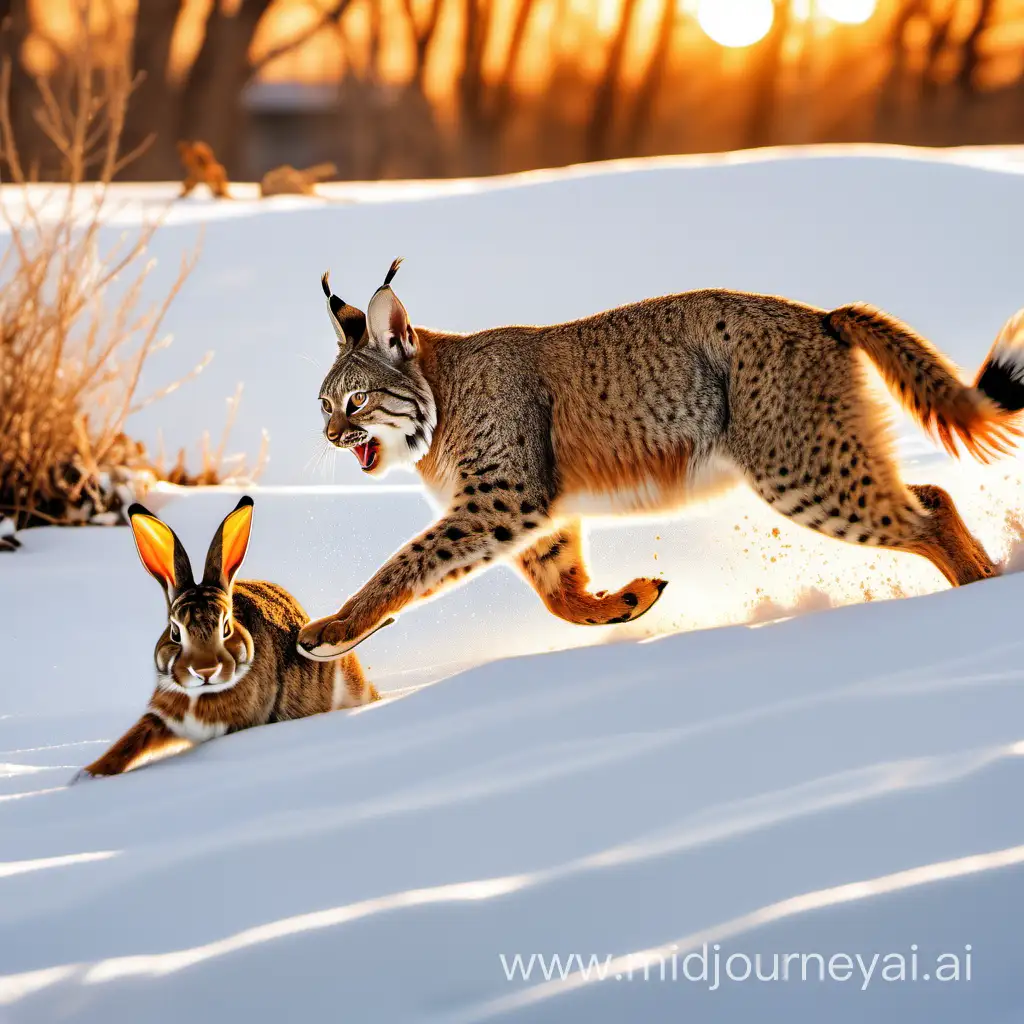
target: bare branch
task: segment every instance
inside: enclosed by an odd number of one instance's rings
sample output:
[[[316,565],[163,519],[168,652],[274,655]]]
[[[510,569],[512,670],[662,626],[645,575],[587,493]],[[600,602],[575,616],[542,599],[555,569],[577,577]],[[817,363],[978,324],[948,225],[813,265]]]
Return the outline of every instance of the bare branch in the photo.
[[[153,263],[147,251],[162,218],[151,219],[110,246],[106,244],[113,174],[139,150],[122,156],[120,144],[129,100],[138,79],[123,65],[100,66],[82,18],[64,73],[38,83],[38,122],[62,159],[67,182],[44,189],[30,185],[23,173],[10,114],[11,59],[0,62],[0,154],[20,188],[0,193],[0,216],[5,222],[11,243],[0,254],[0,508],[11,512],[19,528],[36,522],[82,522],[120,508],[125,486],[142,488],[157,475],[143,447],[124,435],[125,422],[136,405],[143,368],[165,343],[158,337],[164,317],[195,264],[197,252],[185,257],[177,276],[155,307],[144,305],[144,287]],[[224,469],[238,470],[218,449],[218,464],[205,467],[203,483]],[[95,162],[99,180],[89,183],[85,174]]]
[[[271,48],[256,61],[250,64],[248,75],[250,79],[258,75],[261,70],[277,59],[299,48],[332,23],[338,20],[350,6],[351,0],[337,0],[331,7],[323,11],[315,23],[298,33],[292,38],[283,43]]]

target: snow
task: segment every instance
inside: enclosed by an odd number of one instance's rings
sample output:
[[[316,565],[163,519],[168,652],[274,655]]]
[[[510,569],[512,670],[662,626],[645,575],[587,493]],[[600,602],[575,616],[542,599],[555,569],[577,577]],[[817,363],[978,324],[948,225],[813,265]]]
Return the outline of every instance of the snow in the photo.
[[[0,1021],[316,1020],[394,1022],[704,1020],[1016,1022],[1023,997],[1016,910],[1024,896],[1024,829],[1013,809],[1024,778],[1019,575],[952,592],[922,559],[861,551],[800,531],[741,490],[673,521],[596,522],[589,541],[598,586],[663,572],[672,585],[642,622],[593,631],[554,620],[513,572],[500,568],[411,613],[358,648],[371,677],[392,698],[368,708],[245,732],[113,780],[64,785],[140,714],[152,684],[151,650],[163,625],[163,595],[139,565],[125,529],[28,530],[20,551],[0,559]],[[285,584],[314,616],[332,610],[433,513],[410,475],[363,484],[349,455],[330,462],[331,479],[309,467],[321,421],[314,403],[334,345],[317,278],[329,266],[338,293],[363,304],[396,254],[408,257],[395,285],[415,321],[457,329],[562,319],[654,294],[714,284],[784,294],[827,307],[864,298],[903,317],[973,371],[1004,319],[1024,302],[1015,245],[1024,197],[1024,165],[1012,151],[924,152],[859,147],[670,161],[641,161],[475,182],[333,186],[329,200],[177,204],[155,239],[154,295],[203,230],[202,260],[167,320],[175,339],[146,382],[156,389],[215,349],[209,370],[137,416],[135,431],[174,447],[218,426],[216,411],[240,380],[246,389],[232,443],[254,450],[262,427],[271,433],[271,463],[258,488],[247,574]],[[791,953],[918,956],[924,974],[944,951],[972,961],[970,981],[918,981],[848,980],[687,982],[681,963],[707,942],[710,955]],[[991,553],[1018,565],[1020,461],[985,467],[949,462],[903,421],[899,431],[908,480],[946,485]],[[150,496],[198,562],[238,489],[165,490]],[[515,954],[612,957],[608,981],[505,979]],[[158,210],[169,186],[124,186],[111,213],[111,238]],[[678,961],[678,980],[627,978],[644,949]]]

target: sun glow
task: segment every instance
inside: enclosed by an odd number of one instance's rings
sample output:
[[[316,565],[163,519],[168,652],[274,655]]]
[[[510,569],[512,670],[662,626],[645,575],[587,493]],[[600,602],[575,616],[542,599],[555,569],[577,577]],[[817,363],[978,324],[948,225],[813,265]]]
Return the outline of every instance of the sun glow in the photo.
[[[725,47],[744,47],[754,44],[767,35],[772,26],[774,12],[772,0],[701,0],[697,9],[697,19],[704,32],[714,41]]]
[[[818,0],[817,7],[819,13],[841,23],[854,25],[864,23],[872,17],[877,7],[877,0]]]

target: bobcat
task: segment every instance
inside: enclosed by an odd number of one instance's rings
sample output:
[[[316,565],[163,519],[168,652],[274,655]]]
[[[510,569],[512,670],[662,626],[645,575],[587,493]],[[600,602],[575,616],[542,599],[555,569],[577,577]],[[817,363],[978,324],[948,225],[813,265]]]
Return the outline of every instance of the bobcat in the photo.
[[[412,464],[445,511],[438,521],[392,556],[335,615],[308,623],[299,635],[300,650],[315,659],[332,659],[348,651],[404,608],[498,560],[513,559],[552,613],[576,624],[606,624],[638,619],[658,601],[667,581],[641,577],[612,593],[590,593],[582,552],[581,515],[674,511],[696,497],[743,480],[780,513],[831,538],[922,554],[955,586],[991,577],[998,570],[963,522],[949,495],[937,486],[904,484],[892,453],[884,407],[868,386],[869,361],[916,419],[955,455],[958,443],[982,462],[1012,446],[1024,400],[1024,310],[1005,325],[971,387],[961,383],[953,364],[899,320],[864,304],[826,311],[782,298],[720,290],[704,290],[651,299],[551,327],[511,326],[460,335],[413,326],[390,285],[401,261],[396,260],[364,313],[331,294],[326,273],[321,281],[340,348],[319,394],[328,441],[355,454],[364,472],[376,476],[395,466]]]

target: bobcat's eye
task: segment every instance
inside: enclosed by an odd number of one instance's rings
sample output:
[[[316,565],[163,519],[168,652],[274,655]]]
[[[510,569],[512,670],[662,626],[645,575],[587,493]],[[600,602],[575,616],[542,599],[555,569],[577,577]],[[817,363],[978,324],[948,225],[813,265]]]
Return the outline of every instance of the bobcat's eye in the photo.
[[[172,622],[170,626],[170,631],[169,633],[170,639],[173,643],[180,644],[181,640],[180,628],[176,623]]]
[[[329,416],[332,412],[332,404],[330,400],[326,397],[322,397],[320,400],[321,407],[323,412]]]
[[[222,635],[225,639],[231,635],[233,627],[230,621],[226,619],[223,625]]]
[[[359,409],[365,405],[368,399],[367,393],[362,391],[356,391],[349,397],[348,408],[349,413]]]

